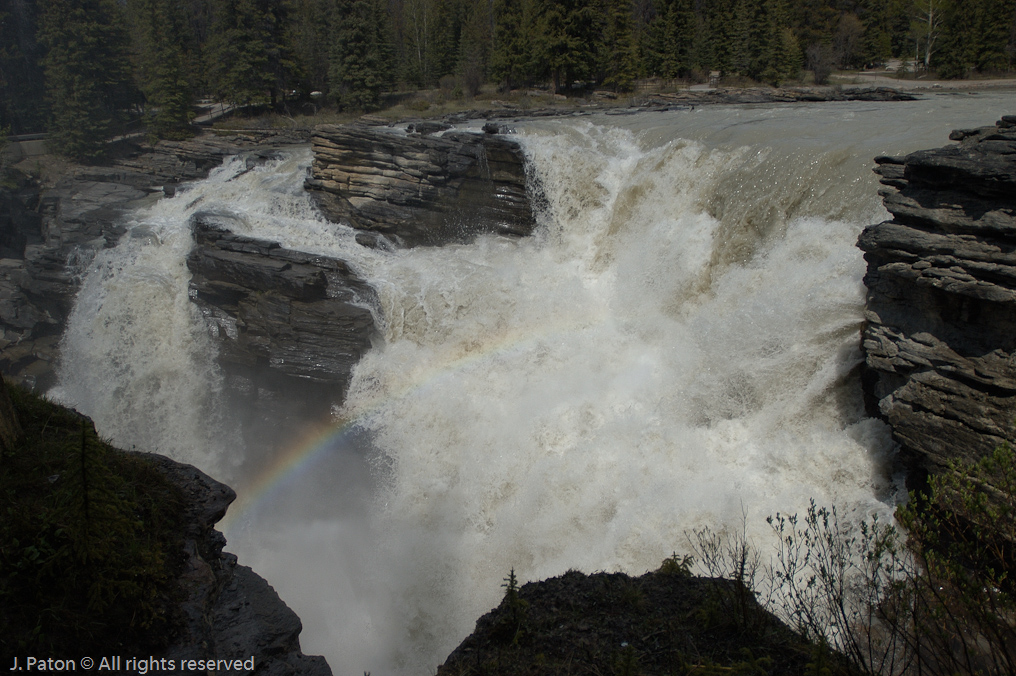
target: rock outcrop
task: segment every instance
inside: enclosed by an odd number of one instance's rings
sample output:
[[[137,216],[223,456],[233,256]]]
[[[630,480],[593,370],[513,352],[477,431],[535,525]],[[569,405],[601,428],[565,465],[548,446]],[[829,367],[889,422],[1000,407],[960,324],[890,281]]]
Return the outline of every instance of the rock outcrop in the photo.
[[[109,166],[79,168],[44,190],[23,179],[15,190],[0,189],[0,364],[0,372],[29,387],[45,390],[54,384],[57,347],[78,288],[80,276],[99,249],[115,245],[123,233],[121,214],[165,194],[172,194],[178,182],[202,178],[230,154],[246,151],[266,157],[273,154],[273,146],[306,141],[305,135],[285,132],[276,134],[217,136],[211,134],[182,142],[164,141],[129,152]]]
[[[382,127],[324,125],[317,127],[312,138],[314,155],[313,174],[305,183],[326,217],[364,231],[361,243],[369,244],[377,235],[404,246],[435,245],[466,241],[482,233],[522,236],[532,232],[535,222],[526,188],[525,161],[518,143],[498,134],[446,131],[447,125],[422,124],[406,132]]]
[[[331,671],[324,658],[307,656],[302,653],[299,642],[302,625],[298,617],[280,598],[271,586],[248,567],[239,565],[236,556],[222,551],[226,540],[214,527],[236,496],[232,490],[193,467],[156,454],[140,454],[183,492],[185,500],[182,574],[176,583],[180,592],[183,623],[162,656],[178,663],[182,660],[255,658],[255,673],[277,675],[300,674],[308,676],[330,676]]]
[[[862,336],[867,368],[863,380],[870,406],[888,421],[910,467],[934,471],[953,461],[974,462],[1002,442],[1016,439],[1016,168],[1016,116],[1006,116],[993,127],[955,131],[949,136],[959,144],[900,157],[878,157],[876,171],[887,188],[879,191],[894,219],[865,229],[858,242],[868,263],[866,324]]]
[[[277,243],[237,235],[199,214],[192,223],[195,245],[186,262],[192,274],[191,298],[201,309],[212,336],[219,340],[218,360],[226,376],[228,392],[249,441],[263,443],[285,431],[284,419],[311,420],[328,412],[329,407],[343,397],[353,367],[369,348],[375,325],[369,308],[374,290],[341,260],[284,249]]]
[[[474,632],[463,641],[437,670],[438,676],[454,676],[477,673],[499,676],[520,674],[717,673],[759,673],[792,674],[805,673],[817,650],[757,603],[752,592],[732,580],[694,577],[665,562],[662,569],[633,578],[623,573],[597,573],[589,575],[574,571],[513,590],[510,582],[503,602],[477,621]],[[826,655],[829,668],[846,660]]]

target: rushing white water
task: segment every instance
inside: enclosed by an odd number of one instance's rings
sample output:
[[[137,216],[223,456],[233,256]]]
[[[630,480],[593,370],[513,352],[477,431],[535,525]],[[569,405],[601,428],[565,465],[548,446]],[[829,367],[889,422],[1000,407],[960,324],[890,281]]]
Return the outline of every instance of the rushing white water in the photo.
[[[180,194],[132,216],[133,236],[95,258],[65,338],[59,396],[95,418],[101,431],[118,442],[164,452],[228,475],[241,449],[226,412],[214,407],[219,386],[210,343],[187,295],[188,216],[199,210],[227,215],[233,228],[289,247],[344,257],[376,288],[384,341],[360,361],[341,415],[357,420],[357,435],[228,529],[229,548],[271,581],[304,620],[304,650],[325,654],[337,674],[429,673],[500,597],[500,582],[512,566],[523,581],[575,569],[644,572],[672,552],[686,550],[688,529],[745,526],[760,543],[770,538],[765,516],[804,510],[811,498],[854,516],[890,511],[896,490],[885,469],[891,449],[887,428],[863,415],[856,373],[865,265],[854,243],[862,227],[883,218],[870,158],[941,144],[950,128],[991,122],[1012,102],[1005,95],[936,98],[916,103],[707,108],[686,112],[520,124],[520,136],[550,204],[536,236],[519,241],[485,237],[470,245],[382,253],[356,246],[350,229],[322,222],[302,191],[309,150],[246,173],[235,160]]]

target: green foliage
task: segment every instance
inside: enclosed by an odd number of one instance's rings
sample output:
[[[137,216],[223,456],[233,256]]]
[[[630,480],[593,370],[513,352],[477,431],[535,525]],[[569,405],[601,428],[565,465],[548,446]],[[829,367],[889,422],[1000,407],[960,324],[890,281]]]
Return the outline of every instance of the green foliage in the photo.
[[[105,142],[115,131],[123,118],[123,112],[135,99],[129,73],[128,38],[120,8],[110,0],[50,0],[43,11],[40,39],[49,49],[44,60],[46,83],[51,112],[49,131],[51,147],[59,148],[61,153],[78,160],[97,161],[105,155]]]
[[[284,42],[285,28],[288,21],[287,4],[271,0],[215,0],[215,19],[209,46],[210,68],[213,87],[220,100],[243,106],[275,104],[288,81],[294,64]]]
[[[38,20],[39,10],[35,2],[8,2],[0,12],[0,126],[9,127],[11,132],[17,134],[44,132],[48,115],[47,111],[42,63],[45,49],[38,39]]]
[[[760,585],[760,577],[764,572],[760,555],[747,536],[746,515],[742,515],[742,526],[737,532],[721,535],[706,528],[694,530],[688,535],[689,543],[700,566],[709,577],[728,579],[732,583],[725,587],[718,587],[719,595],[712,601],[716,607],[715,616],[739,630],[755,631],[769,622],[761,605],[757,602],[755,594]]]
[[[927,494],[914,494],[910,503],[898,512],[899,519],[910,535],[909,545],[923,573],[913,581],[914,607],[914,648],[940,673],[1016,673],[1016,551],[1016,460],[1012,448],[1005,443],[972,467],[952,466],[949,471],[932,477]]]
[[[518,581],[513,567],[501,586],[506,592],[501,604],[507,612],[500,616],[493,633],[498,641],[505,644],[516,645],[525,634],[529,607],[529,603],[520,597]]]
[[[23,441],[0,456],[0,646],[4,653],[86,654],[86,650],[155,649],[171,624],[169,588],[179,562],[179,534],[182,499],[178,491],[142,459],[116,451],[100,440],[88,420],[25,392],[12,389],[13,404],[24,431]]]
[[[836,509],[818,508],[813,500],[804,519],[779,514],[767,520],[780,540],[771,572],[771,585],[783,595],[786,614],[794,626],[812,641],[835,643],[854,663],[873,673],[891,675],[905,672],[911,658],[900,630],[905,630],[906,597],[897,596],[906,589],[900,583],[910,574],[909,559],[903,551],[901,540],[894,526],[881,524],[876,516],[859,524],[856,530],[841,522]]]
[[[538,26],[537,21],[539,9],[537,4],[538,0],[498,0],[496,7],[495,45],[491,57],[491,76],[505,91],[526,84],[531,84],[542,75],[543,63],[540,59],[540,44],[537,38]]]
[[[758,553],[743,533],[722,537],[705,529],[689,537],[703,571],[732,581],[731,591],[716,599],[716,606],[703,606],[703,620],[714,624],[728,618],[740,627],[753,620],[745,600],[756,596],[775,613],[787,619],[814,647],[807,672],[818,675],[838,672],[839,666],[828,646],[836,646],[860,673],[884,676],[913,673],[938,675],[1016,673],[1016,603],[1013,565],[1016,542],[1016,456],[1007,444],[972,466],[955,466],[931,479],[927,493],[914,495],[896,514],[907,535],[873,517],[851,525],[841,520],[836,510],[811,504],[803,518],[778,514],[768,520],[779,541],[770,566],[760,566]]]
[[[667,575],[673,575],[681,577],[690,577],[692,574],[692,568],[694,564],[694,560],[692,556],[688,555],[678,555],[675,551],[671,556],[664,560],[658,572]]]
[[[333,47],[329,76],[333,95],[342,109],[371,110],[378,108],[381,92],[390,86],[391,67],[389,42],[382,8],[377,0],[340,0],[337,5],[339,11],[335,18]]]
[[[8,160],[6,152],[9,146],[9,127],[0,126],[0,185],[3,185],[6,179]]]
[[[129,0],[127,6],[131,21],[133,45],[136,65],[135,74],[146,97],[149,127],[155,136],[166,138],[179,138],[187,136],[190,119],[194,77],[190,51],[189,27],[180,4],[174,0]]]

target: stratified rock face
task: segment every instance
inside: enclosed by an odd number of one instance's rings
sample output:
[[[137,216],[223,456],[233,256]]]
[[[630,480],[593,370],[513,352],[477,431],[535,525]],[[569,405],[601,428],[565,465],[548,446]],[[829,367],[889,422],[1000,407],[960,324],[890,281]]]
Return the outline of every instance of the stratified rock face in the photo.
[[[243,432],[248,449],[247,460],[257,463],[257,457],[298,432],[303,425],[328,417],[331,406],[343,398],[353,367],[368,349],[375,327],[369,307],[374,291],[341,260],[284,249],[277,243],[237,235],[199,214],[192,223],[195,244],[187,262],[192,275],[191,298],[201,309],[212,336],[219,340],[218,362],[225,376],[226,402]]]
[[[260,133],[256,135],[221,137],[211,134],[181,142],[162,141],[127,154],[106,167],[79,167],[44,192],[24,178],[13,191],[0,186],[0,372],[27,386],[45,391],[54,384],[59,339],[76,297],[81,275],[98,250],[116,245],[124,231],[121,215],[176,189],[174,183],[202,178],[227,156],[249,150],[249,164],[275,155],[274,147],[307,141],[305,135],[296,132]]]
[[[355,275],[343,261],[281,248],[279,244],[237,235],[205,220],[198,214],[192,225],[196,244],[186,262],[193,275],[191,283],[193,299],[203,309],[214,335],[220,339],[220,362],[243,367],[264,367],[286,376],[319,382],[346,384],[351,369],[369,347],[373,323],[372,315],[363,305],[372,296],[369,286]]]
[[[865,228],[858,243],[868,261],[866,326],[862,335],[867,367],[864,381],[866,394],[890,424],[908,462],[933,470],[952,461],[975,461],[1003,441],[1016,439],[1016,188],[1016,116],[1005,116],[996,126],[952,132],[957,145],[913,153],[903,158],[876,157],[881,182],[889,188],[879,191],[894,220]]]
[[[438,137],[431,132],[442,130],[421,124],[420,132],[405,133],[378,127],[321,125],[312,138],[314,155],[313,174],[305,184],[327,217],[359,229],[379,233],[394,242],[408,246],[435,245],[465,241],[481,233],[523,236],[532,233],[535,223],[526,188],[523,153],[517,143],[500,135],[447,131]]]

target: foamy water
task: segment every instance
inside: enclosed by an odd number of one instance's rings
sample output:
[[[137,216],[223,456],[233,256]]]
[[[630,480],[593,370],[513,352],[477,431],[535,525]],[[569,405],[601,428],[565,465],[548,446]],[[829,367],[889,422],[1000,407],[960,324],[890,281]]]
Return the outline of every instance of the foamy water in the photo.
[[[772,539],[765,516],[806,510],[809,500],[835,505],[849,518],[890,513],[897,489],[886,469],[892,449],[886,426],[864,417],[857,378],[864,262],[854,244],[862,227],[883,217],[870,157],[943,144],[948,128],[990,123],[1010,101],[996,97],[940,98],[909,104],[831,104],[790,107],[714,107],[688,112],[519,124],[519,135],[550,203],[536,236],[521,240],[482,238],[472,245],[381,253],[355,245],[352,230],[321,221],[300,188],[311,156],[306,149],[245,174],[239,161],[131,218],[136,236],[99,255],[88,275],[65,339],[59,395],[94,417],[101,431],[119,443],[154,449],[229,475],[243,451],[228,412],[215,409],[220,384],[201,318],[187,298],[188,217],[198,211],[217,213],[237,232],[347,259],[378,291],[374,310],[385,339],[358,364],[341,418],[355,420],[354,431],[312,467],[237,517],[228,530],[229,548],[271,581],[304,620],[304,651],[325,654],[337,674],[429,673],[501,597],[501,581],[512,567],[524,582],[576,569],[645,572],[674,551],[688,551],[685,533],[695,527],[746,528],[760,545]]]

